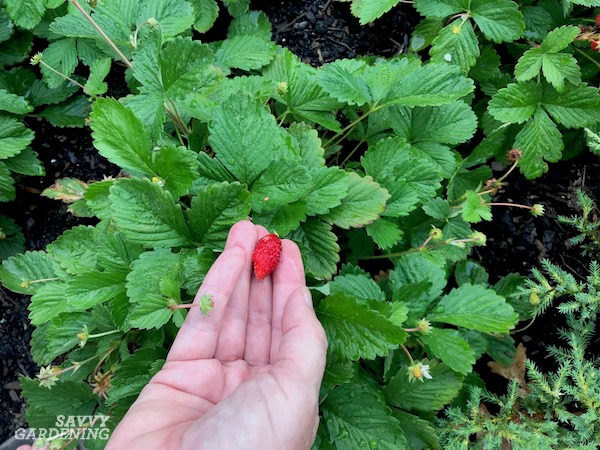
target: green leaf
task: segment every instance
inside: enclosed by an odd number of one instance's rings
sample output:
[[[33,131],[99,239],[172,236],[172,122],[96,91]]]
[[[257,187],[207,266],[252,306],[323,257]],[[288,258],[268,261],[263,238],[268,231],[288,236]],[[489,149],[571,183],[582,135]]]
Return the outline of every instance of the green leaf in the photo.
[[[422,383],[417,381],[412,383],[408,381],[408,373],[406,369],[402,369],[392,378],[387,386],[384,390],[387,402],[397,407],[405,410],[426,411],[435,411],[440,409],[456,397],[462,386],[462,376],[444,364],[439,364],[434,362],[430,362],[430,372],[432,379],[426,380]]]
[[[417,320],[423,317],[428,306],[440,296],[447,282],[447,277],[443,269],[427,258],[423,255],[415,253],[401,256],[395,263],[394,270],[390,271],[390,275],[391,286],[394,296],[394,301],[404,301],[413,313],[418,316]],[[403,294],[408,294],[408,298],[403,298]]]
[[[545,77],[557,90],[562,91],[564,87],[564,83],[565,79],[574,84],[579,84],[581,81],[581,72],[576,60],[572,55],[565,53],[556,53],[567,47],[579,33],[579,28],[574,26],[566,26],[556,29],[549,33],[539,48],[533,48],[525,52],[515,67],[515,76],[518,81],[526,81],[538,76],[540,69],[541,69]]]
[[[403,137],[410,143],[418,147],[421,142],[436,142],[453,145],[465,142],[471,139],[477,129],[477,118],[471,107],[462,101],[457,101],[448,104],[432,107],[398,108],[398,119],[393,122],[392,127],[398,136]]]
[[[469,190],[465,194],[466,199],[462,205],[461,212],[463,220],[472,223],[478,223],[484,220],[490,221],[492,218],[491,206],[487,205],[483,197],[479,195],[474,191]]]
[[[0,110],[6,111],[11,113],[24,115],[32,111],[33,107],[29,104],[25,98],[9,92],[4,89],[0,89]]]
[[[33,176],[42,176],[46,173],[43,164],[38,158],[38,154],[29,148],[25,148],[18,154],[2,161],[10,171],[19,174]]]
[[[384,356],[404,342],[408,335],[402,328],[393,324],[380,312],[369,307],[369,305],[343,293],[341,292],[329,296],[321,302],[317,308],[317,314],[327,335],[331,349],[340,355],[352,360],[365,359],[374,359],[378,356]]]
[[[488,289],[478,285],[463,284],[442,298],[430,316],[427,317],[429,321],[446,323],[483,332],[507,333],[515,326],[518,316],[504,298],[497,295],[492,289]]]
[[[27,29],[32,29],[39,23],[46,9],[43,0],[6,0],[5,3],[7,11],[11,18],[17,26]]]
[[[22,122],[7,116],[0,116],[0,160],[12,157],[18,154],[32,142],[35,134],[29,129],[24,126]]]
[[[307,206],[306,215],[326,214],[332,209],[340,205],[348,193],[349,180],[344,170],[334,167],[322,167],[311,171],[310,175],[312,179],[310,188],[308,193],[302,197]]]
[[[31,343],[32,349],[31,353],[35,362],[39,365],[49,364],[58,356],[63,354],[75,347],[82,341],[76,335],[83,331],[86,325],[91,333],[96,327],[94,320],[89,312],[82,313],[62,314],[39,326],[33,331]]]
[[[546,36],[552,27],[553,23],[553,17],[543,6],[526,6],[522,8],[524,22],[526,27],[522,37],[540,42],[544,36]]]
[[[570,86],[560,93],[548,88],[544,93],[542,104],[544,108],[557,123],[569,128],[582,128],[588,126],[593,123],[600,121],[600,95],[597,88],[583,84],[576,86]]]
[[[591,152],[597,155],[600,155],[600,134],[598,134],[598,130],[596,126],[592,128],[586,128],[584,129],[586,140],[586,142]]]
[[[160,248],[153,251],[142,253],[139,259],[133,262],[131,271],[127,276],[127,294],[133,307],[128,320],[130,326],[143,329],[159,328],[166,324],[174,314],[174,310],[169,309],[168,305],[177,303],[176,299],[165,297],[160,290],[161,280],[169,279],[178,281],[183,268],[184,261],[187,256],[186,253],[174,254],[170,249]]]
[[[325,166],[324,151],[321,140],[317,131],[307,124],[302,122],[295,122],[290,125],[287,131],[291,138],[293,150],[297,154],[297,158],[301,161],[304,166],[310,169],[318,169]]]
[[[37,291],[32,297],[29,306],[29,318],[32,324],[38,326],[47,322],[58,316],[66,310],[67,306],[67,302],[65,296],[66,283],[52,282],[46,283],[41,287]]]
[[[176,199],[188,193],[194,181],[198,176],[198,163],[197,154],[190,150],[184,147],[175,147],[171,146],[162,148],[157,152],[153,153],[152,168],[164,186]]]
[[[410,38],[410,51],[414,52],[418,52],[424,49],[430,45],[443,27],[444,26],[442,21],[438,19],[423,19],[414,28]]]
[[[398,3],[399,0],[385,0],[381,1],[363,0],[354,0],[351,4],[351,11],[354,16],[360,18],[359,23],[362,25],[372,22],[387,12]]]
[[[257,70],[267,65],[275,56],[277,47],[274,43],[256,36],[236,36],[226,39],[221,45],[215,55],[217,63],[227,68],[235,68],[248,71],[253,70]]]
[[[4,42],[10,39],[13,34],[14,30],[14,26],[12,21],[10,17],[3,7],[0,11],[0,42]]]
[[[429,63],[413,70],[402,78],[387,99],[392,103],[407,106],[432,106],[444,104],[457,100],[473,91],[474,88],[473,81],[461,75],[458,67],[446,64],[433,63]]]
[[[272,28],[269,19],[265,13],[261,11],[249,11],[242,14],[236,15],[231,22],[227,32],[228,37],[248,35],[259,37],[270,42],[272,35]]]
[[[69,281],[68,285],[65,292],[65,296],[67,303],[67,312],[77,312],[84,311],[98,304],[104,303],[117,297],[125,292],[125,273],[95,272],[89,272],[80,275]]]
[[[419,334],[419,338],[428,346],[434,355],[440,359],[453,370],[464,375],[471,372],[476,361],[474,353],[468,342],[460,337],[458,331],[451,329],[445,329],[433,328],[429,334]]]
[[[42,117],[46,118],[53,126],[60,127],[83,127],[88,116],[90,107],[88,98],[84,96],[75,96],[63,103],[56,105],[50,105],[43,109],[39,114]]]
[[[575,26],[561,26],[563,27],[556,28],[548,33],[544,39],[540,47],[543,52],[551,53],[555,53],[565,49],[580,33],[579,27]]]
[[[4,234],[4,238],[0,240],[0,261],[19,253],[23,252],[25,247],[25,239],[19,227],[12,219],[0,214],[0,232]]]
[[[323,417],[329,434],[329,440],[337,450],[358,450],[364,448],[387,450],[401,450],[406,448],[406,442],[403,436],[399,423],[392,415],[390,410],[383,401],[380,394],[365,384],[354,382],[340,385],[329,391],[322,404]]]
[[[257,180],[253,183],[250,194],[250,201],[253,210],[260,213],[268,211],[280,206],[288,204],[300,199],[307,193],[311,185],[311,177],[305,167],[292,160],[282,159],[273,162],[261,173]]]
[[[361,106],[373,101],[369,88],[364,79],[363,75],[366,64],[364,61],[345,59],[327,64],[321,68],[317,74],[317,81],[322,88],[333,97],[342,102],[351,105]]]
[[[421,157],[401,138],[390,138],[380,141],[375,145],[370,147],[361,159],[365,172],[370,175],[388,191],[391,196],[387,201],[387,206],[382,215],[397,217],[406,215],[417,207],[419,203],[427,201],[433,196],[440,187],[441,176],[433,163]]]
[[[118,367],[111,381],[111,388],[108,394],[108,400],[111,404],[129,396],[137,396],[145,386],[149,383],[151,378],[160,370],[166,358],[166,352],[163,348],[157,347],[151,348],[143,348],[138,350],[130,356],[124,359]]]
[[[0,270],[0,281],[4,287],[14,292],[26,294],[33,294],[48,281],[56,281],[56,279],[62,277],[64,273],[56,261],[48,253],[40,251],[29,251],[22,254],[16,255],[3,261]]]
[[[89,207],[96,216],[102,219],[107,219],[111,217],[112,213],[110,209],[110,203],[109,198],[110,188],[116,181],[112,179],[103,181],[93,182],[87,187],[84,193],[84,198],[88,207]]]
[[[195,11],[195,18],[194,29],[201,33],[205,33],[214,25],[219,13],[219,6],[215,0],[192,0],[192,5]]]
[[[12,38],[4,43],[0,43],[0,65],[5,66],[21,62],[29,56],[33,43],[33,36],[31,33],[18,29],[17,29]]]
[[[152,144],[147,130],[129,108],[127,108],[114,99],[100,98],[93,103],[91,115],[91,127],[93,131],[94,146],[98,149],[99,153],[113,163],[118,165],[132,174],[153,174],[149,165],[151,156]]]
[[[66,38],[51,43],[43,53],[43,62],[49,66],[41,64],[41,72],[44,79],[50,88],[55,88],[65,83],[65,78],[50,69],[50,67],[68,77],[72,75],[78,63],[76,44],[76,40],[72,38]]]
[[[442,220],[450,217],[452,213],[450,205],[448,201],[438,197],[435,197],[427,203],[422,207],[423,211],[428,215],[433,218]]]
[[[238,182],[232,183],[222,182],[199,190],[197,194],[192,200],[190,209],[186,211],[186,219],[191,231],[192,239],[196,242],[214,248],[224,248],[228,232],[232,225],[238,221],[247,218],[250,212],[250,204],[248,200],[249,192]]]
[[[280,235],[285,235],[297,229],[300,225],[300,223],[306,221],[307,203],[301,200],[290,204],[280,206],[270,211],[263,213],[256,213],[252,215],[253,220],[257,225],[261,225],[268,229],[278,233]]]
[[[487,287],[488,286],[489,276],[485,268],[477,262],[475,261],[465,259],[461,261],[456,265],[455,274],[456,281],[459,286],[466,283],[477,284]]]
[[[542,101],[542,90],[540,86],[532,82],[523,82],[525,83],[510,84],[505,88],[499,90],[489,103],[488,108],[489,113],[497,120],[507,123],[522,123],[528,120],[534,113]]]
[[[133,23],[138,24],[146,21],[151,18],[155,18],[158,22],[162,33],[165,39],[172,38],[185,31],[190,29],[194,22],[194,11],[190,2],[183,0],[157,0],[148,2],[132,2],[132,4],[137,10],[137,19]]]
[[[396,408],[393,411],[393,416],[398,419],[403,430],[409,449],[436,449],[441,448],[439,443],[438,430],[432,426],[430,422],[419,417]]]
[[[162,189],[158,184],[136,179],[125,179],[114,183],[110,190],[111,209],[116,226],[126,239],[134,243],[139,243],[148,248],[160,246],[174,247],[188,244],[189,230],[185,222],[181,207],[169,192]]]
[[[433,17],[442,19],[446,17],[464,11],[468,5],[467,2],[460,0],[415,0],[414,5],[416,9],[422,16]]]
[[[397,224],[384,219],[379,219],[365,226],[368,234],[378,246],[382,250],[388,249],[394,246],[402,237],[404,233]]]
[[[30,103],[35,107],[43,105],[54,104],[60,103],[79,90],[78,87],[70,83],[64,83],[57,88],[51,89],[41,79],[37,79],[31,84],[27,93],[27,97]]]
[[[213,121],[209,126],[210,135],[209,142],[216,154],[218,160],[242,183],[251,184],[270,163],[274,158],[274,154],[279,150],[285,148],[282,129],[278,127],[275,119],[268,111],[259,100],[250,97],[245,94],[237,97],[227,99],[216,108],[213,114]]]
[[[108,87],[104,80],[110,70],[112,61],[111,58],[101,58],[93,61],[92,65],[90,67],[90,73],[87,81],[85,84],[85,91],[91,95],[102,95],[107,92]]]
[[[467,74],[472,66],[474,66],[477,59],[480,55],[479,45],[470,21],[464,21],[459,18],[442,29],[432,43],[430,51],[431,61],[441,63],[448,62],[459,67],[463,74]]]
[[[7,166],[0,160],[0,202],[8,202],[14,200],[16,196],[15,181],[11,175],[9,170]]]
[[[564,146],[561,133],[549,117],[547,113],[540,109],[538,109],[531,120],[525,125],[517,135],[515,141],[514,146],[523,152],[523,156],[519,162],[519,166],[523,174],[528,178],[535,178],[541,175],[547,171],[548,167],[544,160],[551,162],[556,162],[560,159]]]
[[[280,94],[276,94],[276,98],[287,106],[292,114],[319,124],[331,130],[338,132],[341,128],[335,118],[333,112],[339,107],[339,103],[327,94],[317,82],[317,70],[309,65],[301,62],[298,57],[291,53],[288,49],[284,49],[282,54],[278,55],[264,71],[264,76],[277,82],[285,82],[288,86],[287,92]]]
[[[97,397],[86,383],[71,381],[61,381],[50,389],[39,385],[39,380],[25,377],[20,377],[19,382],[29,406],[27,410],[26,419],[31,426],[43,429],[56,428],[57,416],[89,416],[93,414],[97,405]]]
[[[340,227],[346,229],[366,224],[378,218],[385,208],[386,201],[390,198],[390,194],[371,178],[370,176],[362,177],[351,171],[347,176],[349,182],[348,191],[348,195],[342,199],[341,205],[330,210],[323,218],[327,221]]]
[[[333,274],[336,270],[336,266],[340,259],[339,254],[340,247],[337,243],[337,237],[331,230],[331,225],[316,219],[309,218],[296,229],[289,234],[288,238],[294,240],[300,247],[305,266],[308,273],[317,278],[324,279],[330,279]]]
[[[516,3],[509,0],[496,0],[492,1],[484,0],[471,0],[470,5],[470,11],[474,20],[486,38],[497,43],[515,41],[523,34],[525,27],[521,14]]]
[[[381,289],[371,277],[364,273],[351,273],[337,276],[329,283],[331,295],[341,292],[361,300],[372,300],[385,301],[385,295]]]
[[[95,237],[95,229],[90,226],[78,226],[66,231],[52,243],[47,246],[46,250],[61,266],[68,274],[75,275],[96,270],[97,256],[98,250]]]

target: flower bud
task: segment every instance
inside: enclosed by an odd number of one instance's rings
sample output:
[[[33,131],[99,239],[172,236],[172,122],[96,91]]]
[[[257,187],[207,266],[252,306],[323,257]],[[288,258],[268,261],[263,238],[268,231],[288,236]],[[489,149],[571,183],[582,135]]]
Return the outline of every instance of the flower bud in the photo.
[[[436,227],[432,227],[431,231],[429,232],[429,236],[431,239],[431,241],[436,242],[440,241],[442,238],[443,234],[442,230]]]
[[[530,210],[532,215],[536,217],[541,216],[544,214],[544,206],[541,204],[534,204]]]

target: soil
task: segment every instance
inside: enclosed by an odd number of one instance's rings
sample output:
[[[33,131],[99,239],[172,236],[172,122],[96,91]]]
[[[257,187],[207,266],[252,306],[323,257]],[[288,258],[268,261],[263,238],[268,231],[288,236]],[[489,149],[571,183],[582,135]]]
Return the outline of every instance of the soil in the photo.
[[[597,177],[590,176],[600,170],[599,159],[586,152],[572,160],[551,165],[549,173],[537,180],[529,181],[518,174],[510,175],[508,186],[493,200],[527,204],[542,203],[548,212],[542,217],[534,218],[527,211],[516,208],[495,208],[493,221],[479,224],[476,228],[488,235],[487,246],[476,248],[471,257],[480,261],[489,272],[491,284],[512,271],[526,274],[545,257],[583,277],[587,272],[587,263],[581,259],[581,252],[569,244],[568,239],[575,233],[555,220],[558,215],[577,214],[574,201],[576,188],[585,188],[593,198],[600,199],[600,188]],[[263,0],[253,2],[254,8],[264,10],[272,22],[275,41],[291,50],[304,61],[316,66],[341,58],[350,58],[360,55],[376,55],[390,57],[403,52],[408,44],[408,35],[417,20],[410,6],[398,6],[370,26],[362,27],[350,13],[349,3],[329,0],[289,0],[274,2]],[[95,180],[118,173],[118,169],[100,156],[92,146],[88,129],[59,129],[32,118],[27,124],[37,132],[32,146],[40,155],[46,169],[46,177],[23,177],[18,183],[17,202],[0,205],[2,210],[15,219],[24,231],[27,250],[42,249],[68,229],[79,224],[92,224],[93,220],[76,218],[67,212],[67,205],[38,196],[40,192],[60,177],[74,177],[84,181]],[[24,426],[23,414],[25,406],[20,396],[18,380],[19,375],[35,376],[38,369],[29,356],[29,344],[32,328],[27,319],[28,297],[0,289],[0,412],[0,443],[12,435],[16,428]],[[517,342],[524,341],[530,355],[543,369],[544,345],[556,342],[558,328],[562,323],[559,315],[545,315],[526,331],[516,336]],[[222,32],[228,24],[222,16],[216,24]]]

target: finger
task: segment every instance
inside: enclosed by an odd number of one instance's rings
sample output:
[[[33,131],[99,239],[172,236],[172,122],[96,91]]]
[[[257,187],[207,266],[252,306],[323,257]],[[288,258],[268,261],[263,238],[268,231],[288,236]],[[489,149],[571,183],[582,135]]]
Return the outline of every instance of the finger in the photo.
[[[272,307],[273,303],[272,280],[271,275],[259,280],[252,275],[251,279],[249,303],[248,320],[245,338],[246,344],[246,349],[244,355],[244,360],[251,365],[264,365],[269,364],[272,326]],[[259,238],[261,238],[269,233],[265,227],[259,227]]]
[[[243,358],[245,349],[248,314],[250,285],[252,274],[252,255],[258,236],[260,228],[248,221],[244,221],[235,225],[235,233],[233,229],[228,238],[226,245],[237,246],[244,248],[246,256],[243,270],[233,292],[224,314],[221,331],[218,340],[214,356],[221,361],[228,362]]]
[[[327,341],[324,330],[316,316],[312,306],[312,300],[310,292],[305,286],[293,292],[286,303],[282,319],[282,337],[278,352],[275,356],[274,364],[276,368],[284,368],[301,375],[318,391],[324,374],[327,346]]]
[[[214,355],[226,308],[246,265],[246,253],[244,249],[238,246],[232,245],[239,240],[229,239],[224,251],[217,259],[206,276],[193,302],[197,304],[203,294],[211,295],[214,307],[207,317],[203,316],[199,308],[192,308],[178,333],[167,358],[168,361],[185,361],[197,359],[212,358]],[[247,230],[246,222],[239,222],[230,229],[230,236]]]
[[[297,289],[306,285],[303,265],[300,251],[297,245],[292,241],[285,239],[282,242],[282,251],[281,260],[278,268],[273,274],[273,306],[272,329],[270,356],[271,363],[275,355],[279,352],[279,348],[282,337],[282,318],[287,303],[292,293]]]

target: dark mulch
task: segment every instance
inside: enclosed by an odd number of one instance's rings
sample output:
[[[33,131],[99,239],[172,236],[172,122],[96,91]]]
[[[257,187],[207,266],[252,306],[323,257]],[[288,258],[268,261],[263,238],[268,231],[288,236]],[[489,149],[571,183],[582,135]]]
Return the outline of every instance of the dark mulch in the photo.
[[[263,11],[267,14],[273,26],[273,39],[279,44],[288,48],[305,62],[317,66],[342,58],[352,58],[362,55],[376,55],[386,57],[391,57],[401,53],[407,49],[409,36],[413,26],[418,22],[418,17],[411,5],[399,5],[369,26],[361,26],[358,21],[350,12],[350,3],[328,0],[314,0],[310,2],[303,0],[289,0],[272,2],[265,0],[252,2],[254,7]]]

